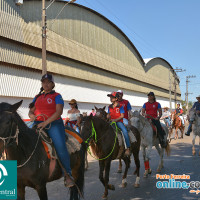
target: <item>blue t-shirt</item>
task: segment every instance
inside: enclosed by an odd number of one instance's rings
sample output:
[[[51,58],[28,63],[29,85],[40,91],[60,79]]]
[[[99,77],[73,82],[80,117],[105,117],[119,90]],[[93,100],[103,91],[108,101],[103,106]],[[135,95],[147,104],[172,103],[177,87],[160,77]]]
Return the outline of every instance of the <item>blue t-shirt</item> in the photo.
[[[192,108],[194,108],[199,111],[200,111],[200,104],[197,100],[197,102],[195,102]]]

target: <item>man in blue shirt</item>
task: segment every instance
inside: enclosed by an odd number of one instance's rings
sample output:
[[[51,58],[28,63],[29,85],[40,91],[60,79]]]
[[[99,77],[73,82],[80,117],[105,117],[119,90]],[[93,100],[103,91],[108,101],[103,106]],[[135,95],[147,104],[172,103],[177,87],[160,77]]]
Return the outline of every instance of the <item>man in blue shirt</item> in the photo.
[[[197,112],[198,115],[200,115],[200,95],[196,97],[197,101],[198,102],[195,102],[192,108],[195,108]],[[186,136],[190,136],[190,134],[192,130],[192,125],[193,121],[191,118],[190,121],[187,132],[185,134]]]

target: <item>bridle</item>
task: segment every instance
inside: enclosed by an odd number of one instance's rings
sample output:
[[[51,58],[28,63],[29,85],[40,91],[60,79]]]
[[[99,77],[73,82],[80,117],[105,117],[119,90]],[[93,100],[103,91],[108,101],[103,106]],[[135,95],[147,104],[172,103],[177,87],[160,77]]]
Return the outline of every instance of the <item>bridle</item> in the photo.
[[[19,131],[18,127],[16,127],[16,131],[14,136],[12,135],[14,122],[12,120],[11,125],[11,129],[9,130],[10,134],[8,137],[0,137],[0,140],[2,140],[4,144],[3,149],[4,149],[3,151],[4,153],[7,146],[13,144],[11,143],[10,142],[11,139],[15,139],[15,141],[17,144],[18,146],[18,137]],[[5,154],[2,154],[3,159],[7,159],[5,157]],[[11,114],[13,113],[9,111],[8,111],[3,111],[8,113]]]

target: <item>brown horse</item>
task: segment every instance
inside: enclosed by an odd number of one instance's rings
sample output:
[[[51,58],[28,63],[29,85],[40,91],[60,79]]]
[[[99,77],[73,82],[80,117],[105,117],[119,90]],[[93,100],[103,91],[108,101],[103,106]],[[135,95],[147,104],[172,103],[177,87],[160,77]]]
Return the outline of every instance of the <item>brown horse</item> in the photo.
[[[120,148],[119,144],[118,139],[114,130],[110,125],[111,124],[100,118],[91,116],[85,118],[84,121],[83,127],[81,129],[81,134],[85,142],[88,144],[92,141],[93,145],[91,145],[94,154],[95,154],[99,161],[100,170],[99,171],[99,178],[103,185],[104,185],[105,189],[103,196],[103,199],[107,199],[108,192],[108,188],[110,190],[115,190],[115,189],[114,185],[109,184],[109,174],[112,160],[116,159]],[[135,160],[136,166],[135,174],[137,174],[136,182],[135,183],[135,187],[139,187],[139,175],[140,163],[139,159],[140,141],[141,141],[140,134],[136,128],[135,127],[131,127],[131,131],[132,131],[137,141],[133,143],[131,143],[131,148]],[[128,169],[130,166],[130,158],[124,155],[125,149],[121,157],[124,161],[126,166],[122,182],[122,187],[125,187],[127,184],[126,180]]]
[[[178,139],[178,128],[181,132],[181,138],[183,138],[184,131],[185,127],[182,123],[181,119],[179,118],[179,114],[177,114],[174,112],[173,111],[171,116],[172,122],[172,128],[170,130],[170,134],[168,135],[171,135],[174,127],[175,131],[175,135],[174,138],[175,140]]]
[[[50,182],[59,179],[63,176],[62,170],[57,160],[49,159],[42,143],[41,137],[36,130],[28,128],[16,111],[22,103],[21,101],[13,105],[6,103],[0,103],[0,150],[2,153],[4,149],[7,155],[6,158],[8,160],[17,160],[17,200],[25,200],[25,187],[27,186],[32,188],[36,190],[38,194],[40,200],[48,200],[47,192],[46,187],[47,182]],[[83,142],[80,151],[71,154],[70,157],[72,172],[76,185],[70,189],[70,200],[80,200],[80,195],[83,191],[84,181],[84,164],[85,146]],[[48,172],[51,167],[53,169],[52,173]]]

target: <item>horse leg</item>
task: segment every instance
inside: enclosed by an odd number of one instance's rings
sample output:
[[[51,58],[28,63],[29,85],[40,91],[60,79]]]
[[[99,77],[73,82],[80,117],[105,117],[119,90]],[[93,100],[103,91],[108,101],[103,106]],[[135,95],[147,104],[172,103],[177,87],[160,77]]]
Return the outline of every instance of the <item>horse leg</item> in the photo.
[[[17,188],[17,200],[25,200],[25,187],[24,186],[18,185]]]
[[[178,127],[176,127],[175,132],[175,140],[178,139]]]
[[[119,160],[119,164],[117,173],[122,173],[122,162],[120,158]]]
[[[150,158],[150,154],[152,149],[152,146],[148,146],[146,151],[145,147],[144,150],[144,154],[143,155],[144,159],[145,169],[144,177],[147,178],[149,173],[150,175],[152,173],[152,169],[151,171],[149,163]]]
[[[87,156],[87,151],[85,151],[85,170],[87,170],[89,166]]]
[[[134,162],[135,160],[136,169],[134,173],[135,174],[137,175],[136,180],[134,186],[136,188],[140,187],[140,178],[139,174],[140,166],[139,154],[139,150],[135,150],[135,152],[133,149]]]
[[[105,199],[107,199],[108,193],[108,189],[115,190],[115,189],[114,185],[108,184],[109,180],[109,175],[111,163],[111,160],[109,159],[105,161],[105,176],[104,180],[105,186],[105,191],[102,198]]]
[[[157,172],[160,173],[162,168],[163,168],[163,159],[164,149],[159,147],[159,144],[156,144],[155,146],[160,157],[159,166],[158,164]]]
[[[200,136],[199,138],[199,157],[200,155]]]
[[[184,127],[182,126],[179,128],[181,132],[181,139],[183,139]]]
[[[193,147],[192,148],[192,154],[195,155],[196,154],[195,149],[195,140],[196,136],[197,135],[193,134],[193,138],[192,143]]]
[[[40,199],[41,200],[48,200],[47,192],[46,188],[46,184],[44,184],[36,186],[36,190]]]
[[[126,180],[128,169],[130,166],[130,157],[124,157],[123,159],[125,163],[125,169],[122,179],[122,186],[124,189],[127,185],[127,180]]]

